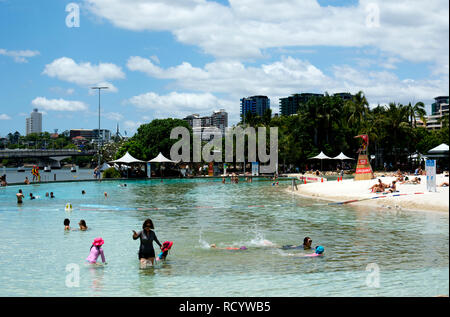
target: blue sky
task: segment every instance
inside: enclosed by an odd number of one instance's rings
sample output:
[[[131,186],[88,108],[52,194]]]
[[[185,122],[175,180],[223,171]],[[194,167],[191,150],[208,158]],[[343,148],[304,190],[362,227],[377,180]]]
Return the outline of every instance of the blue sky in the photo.
[[[109,92],[102,93],[102,127],[114,131],[118,123],[122,133],[133,134],[138,126],[155,118],[175,117],[180,118],[192,113],[207,115],[218,108],[229,111],[229,124],[235,124],[239,118],[239,98],[262,94],[270,97],[273,114],[279,112],[278,99],[294,93],[309,92],[364,92],[371,105],[399,102],[404,103],[422,101],[429,106],[438,95],[448,95],[449,61],[449,44],[448,1],[420,1],[248,0],[216,1],[194,0],[89,0],[70,1],[54,0],[33,1],[21,0],[0,0],[0,133],[0,137],[16,130],[25,135],[25,119],[35,107],[43,112],[43,130],[51,132],[80,128],[97,128],[98,96],[89,87],[100,84],[110,86]],[[68,27],[66,6],[73,2],[80,10],[79,27]]]

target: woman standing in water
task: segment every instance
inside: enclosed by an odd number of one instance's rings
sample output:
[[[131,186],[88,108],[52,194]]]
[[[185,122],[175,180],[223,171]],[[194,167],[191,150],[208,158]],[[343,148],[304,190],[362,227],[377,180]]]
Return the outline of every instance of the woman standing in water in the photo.
[[[155,257],[155,252],[153,246],[153,241],[155,241],[161,248],[161,244],[157,238],[156,235],[152,229],[154,229],[153,223],[151,219],[146,219],[143,224],[143,230],[137,233],[133,230],[133,239],[136,240],[140,237],[140,247],[138,256],[140,261],[141,268],[145,268],[148,261],[151,261],[151,265],[155,264],[154,263]]]

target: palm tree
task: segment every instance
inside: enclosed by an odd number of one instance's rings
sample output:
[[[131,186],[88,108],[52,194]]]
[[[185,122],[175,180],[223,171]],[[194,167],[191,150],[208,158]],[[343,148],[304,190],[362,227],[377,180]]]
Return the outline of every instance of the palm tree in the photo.
[[[425,119],[426,113],[425,106],[423,102],[417,102],[413,107],[411,103],[410,103],[406,106],[408,110],[408,114],[410,118],[410,125],[414,127],[415,129],[417,126],[417,118],[420,118],[423,123],[426,124],[426,117]]]
[[[358,133],[363,123],[366,119],[369,112],[369,105],[367,100],[362,91],[359,91],[352,99],[347,101],[345,105],[345,108],[349,115],[348,120],[349,125],[354,127],[356,133]]]

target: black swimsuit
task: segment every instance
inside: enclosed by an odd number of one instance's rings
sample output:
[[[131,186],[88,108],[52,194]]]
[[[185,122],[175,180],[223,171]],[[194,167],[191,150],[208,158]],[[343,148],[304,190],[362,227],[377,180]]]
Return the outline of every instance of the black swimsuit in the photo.
[[[141,241],[138,257],[139,255],[139,259],[144,258],[154,258],[155,256],[155,252],[153,246],[153,241],[155,241],[161,248],[161,244],[157,238],[155,233],[151,230],[150,230],[148,234],[143,230],[138,233],[136,238],[133,237],[134,241],[135,240],[140,237],[140,243]]]

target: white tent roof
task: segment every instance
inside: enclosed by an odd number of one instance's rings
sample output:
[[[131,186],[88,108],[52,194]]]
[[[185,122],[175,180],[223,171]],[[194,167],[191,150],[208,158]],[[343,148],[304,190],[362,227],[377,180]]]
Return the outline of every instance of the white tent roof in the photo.
[[[168,159],[162,155],[161,151],[156,158],[153,159],[147,162],[164,162],[177,163],[173,161]]]
[[[126,154],[122,157],[119,159],[112,161],[108,162],[111,163],[122,163],[126,164],[133,163],[145,163],[145,161],[143,161],[133,158],[127,151]]]
[[[331,159],[331,158],[327,156],[321,151],[320,154],[314,157],[308,158],[311,159]]]
[[[352,158],[348,157],[344,154],[342,152],[337,156],[332,159],[337,159],[342,160],[346,159],[355,160]]]
[[[444,143],[430,150],[429,149],[429,153],[437,153],[448,152],[449,150],[449,146],[446,144]]]

